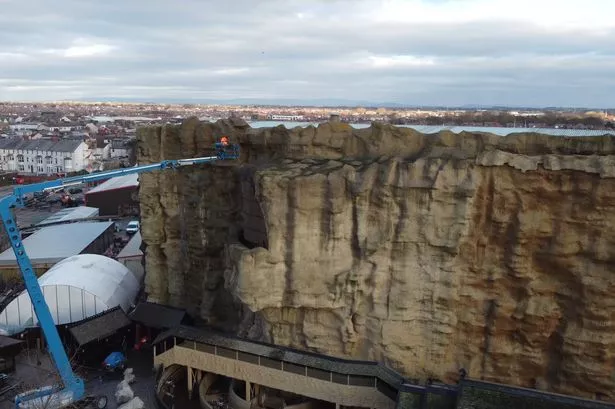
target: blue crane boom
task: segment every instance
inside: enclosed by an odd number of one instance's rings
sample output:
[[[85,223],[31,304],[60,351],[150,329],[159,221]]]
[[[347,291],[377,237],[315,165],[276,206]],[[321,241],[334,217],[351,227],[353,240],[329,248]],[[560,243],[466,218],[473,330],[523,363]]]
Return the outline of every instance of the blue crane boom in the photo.
[[[15,220],[12,209],[16,207],[25,207],[24,196],[29,193],[40,192],[64,188],[90,182],[108,179],[123,175],[155,171],[214,162],[218,160],[231,160],[239,158],[239,146],[216,143],[216,155],[189,159],[167,160],[152,164],[54,180],[14,187],[13,194],[0,198],[0,215],[14,253],[35,313],[46,340],[51,357],[63,383],[63,388],[40,388],[32,392],[19,395],[15,400],[16,408],[27,407],[27,402],[55,395],[56,406],[61,407],[80,400],[84,395],[84,382],[74,373],[40,286],[32,265],[21,240],[21,234]]]

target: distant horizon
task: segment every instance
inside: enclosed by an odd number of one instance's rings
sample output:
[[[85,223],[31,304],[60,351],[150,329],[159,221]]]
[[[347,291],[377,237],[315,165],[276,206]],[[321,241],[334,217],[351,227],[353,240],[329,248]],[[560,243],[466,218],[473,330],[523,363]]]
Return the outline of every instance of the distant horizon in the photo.
[[[0,100],[0,103],[17,104],[62,104],[66,103],[105,104],[119,103],[149,105],[233,105],[246,107],[251,106],[270,107],[325,108],[378,108],[403,109],[480,110],[504,110],[513,109],[545,111],[556,110],[597,111],[608,111],[615,110],[615,107],[569,106],[552,106],[508,105],[503,104],[485,105],[476,104],[448,105],[407,104],[395,102],[358,101],[337,99],[314,99],[310,100],[290,99],[277,99],[273,100],[252,98],[224,99],[196,99],[166,98],[123,98],[104,97],[100,98],[90,98],[59,100]]]

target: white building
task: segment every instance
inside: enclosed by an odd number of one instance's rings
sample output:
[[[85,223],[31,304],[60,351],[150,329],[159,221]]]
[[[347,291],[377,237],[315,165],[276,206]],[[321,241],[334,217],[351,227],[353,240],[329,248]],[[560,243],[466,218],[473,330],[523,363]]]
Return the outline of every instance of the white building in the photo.
[[[91,153],[87,144],[81,140],[64,140],[54,141],[49,139],[23,140],[18,138],[0,140],[0,171],[7,171],[38,175],[47,174],[75,172],[88,168]]]
[[[64,125],[60,126],[55,125],[53,126],[49,126],[48,129],[49,131],[56,132],[67,133],[77,129],[79,127],[68,126]]]
[[[48,131],[50,127],[44,126],[46,125],[35,123],[16,123],[18,124],[13,124],[9,126],[11,130],[16,131]]]
[[[138,293],[140,286],[137,278],[127,268],[117,261],[100,255],[90,254],[83,254],[64,259],[56,264],[38,279],[39,284],[54,321],[56,325],[70,324],[119,306],[127,314]],[[0,314],[0,333],[11,334],[20,332],[26,328],[38,326],[38,319],[34,313],[30,297],[25,290],[16,298],[8,304]]]

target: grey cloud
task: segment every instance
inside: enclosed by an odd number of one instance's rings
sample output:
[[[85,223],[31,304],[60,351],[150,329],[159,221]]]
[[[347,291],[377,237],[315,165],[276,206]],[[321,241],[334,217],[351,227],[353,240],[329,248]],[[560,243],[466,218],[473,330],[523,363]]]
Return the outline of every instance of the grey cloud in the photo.
[[[230,0],[222,2],[144,0],[88,2],[73,0],[33,0],[26,2],[4,1],[0,21],[0,99],[48,99],[140,96],[150,98],[337,98],[429,104],[503,103],[516,104],[614,106],[615,31],[592,34],[583,31],[552,33],[535,26],[501,21],[469,24],[384,24],[358,19],[352,15],[353,5],[367,5],[370,1]],[[106,54],[84,58],[66,58],[43,51],[68,49],[76,39],[114,46],[114,50]],[[433,61],[433,65],[370,66],[369,56],[383,58],[408,55]],[[304,13],[305,19],[297,18],[295,13]]]

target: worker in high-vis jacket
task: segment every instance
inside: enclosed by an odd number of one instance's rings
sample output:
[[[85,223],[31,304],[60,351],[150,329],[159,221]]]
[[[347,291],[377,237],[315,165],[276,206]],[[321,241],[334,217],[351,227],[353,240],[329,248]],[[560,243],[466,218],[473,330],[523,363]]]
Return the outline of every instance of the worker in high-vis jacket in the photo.
[[[216,153],[217,156],[222,159],[227,156],[227,150],[230,146],[230,140],[228,136],[222,136],[219,141],[215,143],[215,147]]]

